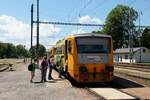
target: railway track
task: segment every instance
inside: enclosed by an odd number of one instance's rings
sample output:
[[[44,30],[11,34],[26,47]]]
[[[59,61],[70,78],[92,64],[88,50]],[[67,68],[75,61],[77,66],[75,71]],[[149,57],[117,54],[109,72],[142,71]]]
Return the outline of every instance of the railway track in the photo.
[[[148,78],[143,77],[134,75],[126,74],[127,73],[123,73],[119,72],[121,73],[117,72],[114,74],[119,77],[131,80],[137,83],[141,84],[145,86],[150,86],[150,79]]]
[[[2,67],[0,68],[0,72],[2,72],[8,70],[10,68],[7,66]]]
[[[137,64],[115,64],[115,75],[120,76],[124,78],[126,78],[134,81],[146,86],[150,86],[150,67],[149,65]]]
[[[9,69],[9,66],[6,64],[0,64],[0,72],[1,72],[5,71]]]
[[[78,83],[72,79],[70,78],[68,78],[65,76],[63,77],[67,78],[68,82],[69,80],[74,88],[75,87],[85,90],[86,90],[91,94],[98,98],[98,100],[139,100],[138,97],[135,96],[124,92],[120,90],[119,91],[119,87],[121,87],[123,86],[115,82],[112,82],[112,84],[100,83],[95,83],[85,84],[87,83],[82,84]],[[58,72],[56,69],[54,70],[57,72]]]
[[[123,68],[126,69],[124,68],[129,69],[136,70],[146,72],[150,72],[150,65],[146,64],[134,64],[120,63],[115,63],[115,65],[114,63],[115,67]]]
[[[5,59],[0,59],[0,72],[9,71],[14,71],[14,65],[15,67],[18,63],[19,64],[23,62],[23,59],[18,59],[20,60],[15,59],[17,60],[13,59],[8,59],[6,62]]]

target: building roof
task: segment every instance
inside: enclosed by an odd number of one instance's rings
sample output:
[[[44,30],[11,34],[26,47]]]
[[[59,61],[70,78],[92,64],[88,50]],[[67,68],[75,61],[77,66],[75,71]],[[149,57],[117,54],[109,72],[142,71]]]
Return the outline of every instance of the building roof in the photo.
[[[118,49],[117,49],[113,52],[116,53],[129,53],[130,52],[130,48],[120,48]],[[146,48],[144,47],[136,47],[138,48],[133,48],[133,52],[137,52],[136,51],[140,50],[140,48]]]

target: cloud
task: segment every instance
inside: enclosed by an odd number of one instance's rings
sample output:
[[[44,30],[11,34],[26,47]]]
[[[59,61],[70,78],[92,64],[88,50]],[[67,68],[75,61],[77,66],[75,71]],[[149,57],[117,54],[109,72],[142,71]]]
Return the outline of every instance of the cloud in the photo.
[[[30,43],[30,24],[24,23],[24,22],[19,20],[12,16],[4,15],[0,15],[0,41],[6,42],[10,42],[16,44],[21,44],[26,45],[29,49]],[[53,25],[44,24],[40,24],[40,40],[43,44],[43,41],[45,41],[45,38],[49,36],[55,35],[59,33],[61,29],[57,27],[56,27]],[[36,36],[36,26],[34,26],[34,36]],[[49,41],[48,38],[47,41]]]
[[[71,31],[71,34],[75,34],[86,33],[83,29],[79,28],[81,29]]]
[[[89,23],[102,24],[104,22],[98,18],[94,17],[93,18],[87,15],[85,16],[79,17],[78,19],[79,23]]]
[[[50,24],[51,25],[45,24],[41,24],[40,26],[40,30],[41,36],[45,36],[43,37],[47,36],[45,37],[55,35],[59,33],[61,29],[56,27],[55,26]]]
[[[16,38],[21,39],[22,39],[26,36],[30,36],[31,35],[26,35],[30,33],[30,26],[27,24],[23,23],[23,22],[18,20],[14,17],[5,15],[1,15],[0,18],[0,31],[1,33],[0,34],[4,34],[2,35],[9,38],[10,39],[14,38],[18,39]]]

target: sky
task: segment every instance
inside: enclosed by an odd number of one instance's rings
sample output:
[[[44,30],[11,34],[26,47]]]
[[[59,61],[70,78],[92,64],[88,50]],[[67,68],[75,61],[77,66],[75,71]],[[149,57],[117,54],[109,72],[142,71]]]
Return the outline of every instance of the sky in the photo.
[[[40,21],[48,21],[65,22],[84,23],[101,24],[105,24],[105,20],[110,11],[119,4],[126,5],[133,7],[136,11],[141,12],[142,12],[140,16],[141,20],[141,25],[144,25],[149,26],[150,24],[150,11],[149,13],[150,5],[149,0],[39,0],[40,2]],[[3,42],[12,43],[16,45],[21,44],[26,46],[26,48],[30,48],[30,31],[31,5],[33,2],[34,6],[34,21],[36,21],[36,6],[37,8],[36,1],[38,0],[0,0],[1,1],[0,6],[0,41]],[[65,37],[71,34],[90,32],[94,30],[102,29],[100,27],[96,27],[74,26],[50,25],[46,24],[40,24],[40,43],[44,45],[47,49],[54,45],[55,45],[56,41]],[[36,44],[36,24],[34,24],[34,32],[33,43]],[[136,25],[138,25],[138,21],[137,19]]]

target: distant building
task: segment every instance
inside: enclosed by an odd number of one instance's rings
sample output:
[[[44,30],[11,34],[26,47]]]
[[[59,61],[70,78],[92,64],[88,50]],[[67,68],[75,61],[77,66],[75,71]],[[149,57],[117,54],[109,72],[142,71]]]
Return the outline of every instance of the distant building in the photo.
[[[133,53],[133,56],[131,61],[130,58],[130,49],[128,48],[124,48],[116,49],[114,52],[114,61],[117,62],[130,63],[130,61],[134,63],[141,63],[139,62],[145,63],[149,62],[150,64],[150,49],[143,47],[137,47],[139,48],[134,48],[132,49]]]

